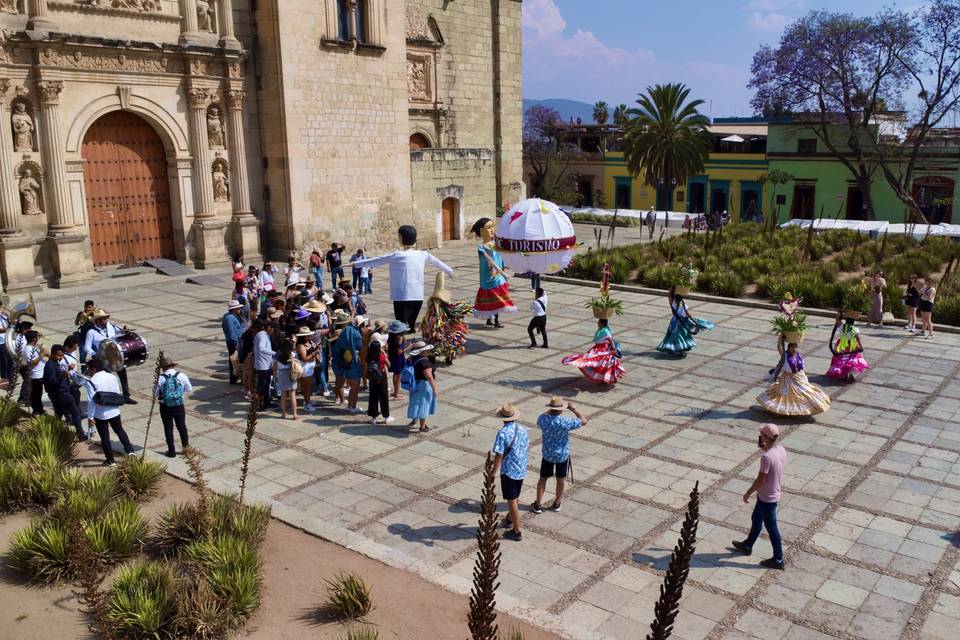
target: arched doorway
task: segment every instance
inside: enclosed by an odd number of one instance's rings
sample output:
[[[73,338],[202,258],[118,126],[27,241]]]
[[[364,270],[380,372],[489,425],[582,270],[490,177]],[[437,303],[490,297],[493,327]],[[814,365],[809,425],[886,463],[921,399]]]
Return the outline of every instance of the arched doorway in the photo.
[[[96,120],[87,132],[82,143],[81,153],[84,163],[84,181],[94,266],[136,264],[150,258],[176,258],[171,218],[166,153],[161,139],[151,125],[135,114],[123,111],[114,111]]]
[[[452,240],[459,237],[459,200],[449,196],[442,201],[442,240]]]
[[[425,149],[431,146],[429,141],[426,136],[421,133],[417,132],[410,136],[409,141],[409,148],[412,150]]]

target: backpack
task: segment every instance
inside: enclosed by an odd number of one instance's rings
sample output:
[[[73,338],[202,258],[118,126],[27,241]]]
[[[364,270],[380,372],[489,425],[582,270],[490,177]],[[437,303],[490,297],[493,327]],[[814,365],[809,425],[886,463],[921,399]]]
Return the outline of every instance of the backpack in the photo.
[[[360,315],[367,315],[367,308],[364,302],[358,294],[356,297],[355,312]]]
[[[185,387],[180,381],[176,372],[171,375],[165,375],[162,384],[160,385],[161,399],[164,405],[168,407],[179,406],[183,406],[183,400]]]
[[[412,391],[416,384],[414,365],[410,363],[406,363],[402,369],[400,375],[400,381],[401,389],[408,391]]]
[[[303,365],[297,358],[291,357],[290,362],[290,366],[289,370],[290,380],[295,382],[301,379],[303,375]]]

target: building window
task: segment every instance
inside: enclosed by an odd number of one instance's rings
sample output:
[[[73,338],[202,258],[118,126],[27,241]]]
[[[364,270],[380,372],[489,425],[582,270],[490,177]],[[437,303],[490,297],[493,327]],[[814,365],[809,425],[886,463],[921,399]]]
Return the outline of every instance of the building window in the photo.
[[[430,143],[426,136],[418,132],[411,135],[409,139],[409,148],[412,150],[430,148]]]
[[[338,29],[337,36],[340,41],[347,41],[351,39],[351,30],[350,26],[351,20],[350,0],[337,0],[337,21]]]
[[[817,141],[814,137],[814,139],[798,139],[798,153],[803,154],[813,154],[817,153]]]

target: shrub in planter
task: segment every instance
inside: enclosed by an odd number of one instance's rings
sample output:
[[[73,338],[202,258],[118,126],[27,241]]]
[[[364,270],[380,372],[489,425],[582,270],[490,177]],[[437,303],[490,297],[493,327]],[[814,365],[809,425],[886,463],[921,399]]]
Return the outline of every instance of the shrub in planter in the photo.
[[[132,638],[159,638],[172,623],[175,610],[175,576],[172,568],[169,564],[160,562],[135,562],[121,567],[109,590],[107,598],[107,616],[122,636]]]
[[[32,458],[41,458],[54,457],[61,462],[66,463],[73,459],[76,442],[76,436],[72,429],[67,428],[62,421],[51,415],[34,416],[29,422],[25,432],[27,443],[28,456]]]
[[[25,458],[27,453],[26,441],[23,435],[17,430],[13,428],[0,430],[0,460],[17,460]]]
[[[31,480],[29,471],[26,464],[20,461],[0,460],[0,510],[7,510],[15,508],[29,501]]]
[[[608,319],[615,315],[619,316],[623,314],[622,306],[622,302],[604,294],[597,298],[593,298],[584,304],[584,307],[592,310],[594,317],[599,318]]]
[[[126,558],[140,551],[147,532],[147,524],[142,516],[136,503],[128,500],[119,500],[112,507],[100,516],[87,522],[83,528],[84,536],[94,554],[106,558]]]
[[[234,536],[256,547],[263,541],[269,524],[271,511],[269,507],[261,504],[248,505],[239,503],[234,495],[222,495],[216,497],[211,506],[211,516],[214,530]]]
[[[103,473],[101,474],[92,474],[85,477],[83,483],[82,491],[89,496],[105,507],[120,495],[120,489],[117,484],[115,476],[111,473]]]
[[[47,518],[35,518],[23,529],[13,534],[8,559],[11,566],[29,579],[42,582],[52,582],[66,577],[72,573],[70,561],[70,537],[68,531],[60,524]]]
[[[719,296],[735,298],[743,294],[744,282],[738,275],[729,271],[722,271],[708,270],[701,273],[697,281],[697,290]]]
[[[352,627],[347,630],[347,634],[343,640],[379,640],[379,635],[377,630],[373,627],[366,626],[368,627]]]
[[[332,579],[323,581],[327,584],[327,608],[341,619],[358,619],[368,614],[373,607],[370,597],[370,588],[359,575],[349,573],[339,573]]]
[[[194,576],[191,579],[178,580],[176,597],[177,609],[173,625],[175,631],[172,635],[177,638],[206,639],[215,639],[225,637],[233,625],[233,617],[223,600],[216,595],[208,583],[202,577]]]
[[[838,265],[834,262],[827,262],[819,265],[817,272],[824,283],[832,283],[836,282],[839,274],[839,270]]]
[[[948,297],[936,300],[934,307],[933,320],[939,323],[960,326],[960,294],[955,294]]]
[[[192,503],[173,504],[161,514],[156,524],[151,546],[163,555],[168,556],[178,554],[184,546],[200,538],[203,532],[202,516],[196,504]]]
[[[62,465],[54,459],[46,458],[40,462],[28,464],[30,484],[30,502],[36,505],[46,506],[53,503],[61,490],[61,483],[63,471]]]
[[[148,461],[137,456],[125,456],[114,470],[117,485],[124,488],[125,492],[131,497],[137,499],[143,499],[155,495],[159,488],[159,484],[166,467],[160,463]]]
[[[679,278],[679,268],[675,265],[666,265],[648,270],[644,275],[644,284],[652,288],[663,289],[667,289],[676,284]]]
[[[184,547],[183,556],[185,560],[195,566],[198,575],[207,581],[215,595],[220,599],[235,621],[242,621],[256,610],[260,603],[261,579],[261,556],[255,547],[240,539],[229,535],[218,535],[209,540],[194,541]]]
[[[884,308],[896,317],[901,318],[905,317],[906,313],[906,308],[902,298],[904,291],[895,283],[889,280],[884,290]]]
[[[3,429],[15,426],[21,419],[27,415],[14,399],[3,397],[0,400],[0,429]]]
[[[53,517],[61,522],[81,521],[94,519],[101,513],[105,505],[81,490],[70,490],[59,494],[52,510]]]

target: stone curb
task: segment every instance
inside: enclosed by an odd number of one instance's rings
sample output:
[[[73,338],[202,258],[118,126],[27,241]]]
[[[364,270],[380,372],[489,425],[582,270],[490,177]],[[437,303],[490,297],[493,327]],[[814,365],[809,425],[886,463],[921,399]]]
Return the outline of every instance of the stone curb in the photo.
[[[245,500],[265,504],[271,508],[271,517],[289,526],[367,557],[394,568],[414,573],[421,578],[456,594],[468,597],[472,587],[472,581],[379,543],[375,542],[345,528],[327,522],[320,518],[306,515],[297,509],[272,499],[262,500]],[[509,594],[497,593],[497,611],[569,640],[611,640],[607,635],[585,629],[577,625],[561,625],[559,616],[534,607]],[[166,474],[193,485],[185,466],[180,457],[173,461],[158,453],[148,451],[148,458],[166,465]],[[208,488],[220,494],[236,493],[238,488],[216,478],[207,478]]]
[[[775,312],[779,310],[778,306],[772,303],[756,300],[737,298],[729,298],[694,292],[684,296],[691,300],[757,309],[768,310]],[[636,285],[616,284],[612,283],[608,286],[613,290],[649,295],[666,296],[667,290],[658,289]],[[600,282],[594,281],[549,275],[542,275],[540,280],[556,283],[595,288],[599,286]],[[833,318],[837,312],[816,308],[804,308],[803,311],[809,316]],[[941,333],[960,334],[960,327],[934,323],[934,328]],[[907,321],[900,319],[889,320],[885,318],[884,322],[892,326],[905,327]]]

